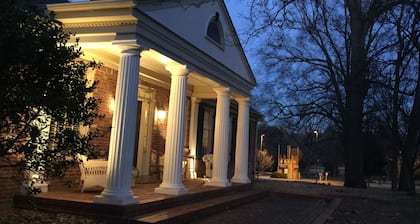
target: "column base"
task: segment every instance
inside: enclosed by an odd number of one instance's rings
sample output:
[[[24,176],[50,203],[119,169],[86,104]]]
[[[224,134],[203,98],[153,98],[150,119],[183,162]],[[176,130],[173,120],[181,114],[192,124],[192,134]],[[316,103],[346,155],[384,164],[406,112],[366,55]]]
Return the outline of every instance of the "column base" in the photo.
[[[245,177],[246,178],[242,177],[236,177],[234,176],[231,180],[231,182],[236,183],[241,183],[246,184],[251,182],[251,180],[249,178]]]
[[[227,180],[223,181],[219,180],[216,180],[210,179],[210,181],[204,185],[209,186],[224,187],[229,187],[231,186],[231,182],[230,182]]]
[[[177,195],[175,196],[187,194],[188,192],[184,187],[180,188],[176,188],[162,187],[160,186],[154,189],[155,194],[156,193],[172,195]]]
[[[114,195],[116,196],[110,195],[105,195],[101,194],[101,195],[94,196],[93,201],[95,203],[103,204],[122,205],[139,204],[140,202],[139,198],[136,196],[122,196]]]

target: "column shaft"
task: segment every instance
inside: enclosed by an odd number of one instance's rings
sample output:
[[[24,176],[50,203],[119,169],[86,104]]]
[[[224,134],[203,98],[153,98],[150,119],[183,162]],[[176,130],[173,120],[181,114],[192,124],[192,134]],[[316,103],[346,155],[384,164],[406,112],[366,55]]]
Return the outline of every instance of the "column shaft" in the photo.
[[[236,145],[235,162],[235,166],[234,175],[231,182],[240,183],[249,183],[250,181],[248,174],[248,164],[249,142],[249,98],[240,98],[242,99],[237,99],[238,103],[238,115]]]
[[[229,131],[229,125],[230,121],[229,116],[230,102],[229,95],[230,93],[229,88],[217,88],[215,90],[217,94],[216,114],[215,129],[214,143],[213,166],[212,177],[210,181],[207,185],[214,186],[226,187],[232,185],[227,178],[228,165]]]
[[[192,159],[193,162],[188,164],[189,166],[188,170],[188,174],[190,178],[197,178],[197,174],[195,171],[195,163],[196,157],[197,133],[198,119],[199,101],[200,100],[195,97],[191,97],[191,108],[190,117],[189,138],[189,144],[190,154],[193,158]]]
[[[184,144],[184,138],[186,114],[186,101],[187,79],[187,70],[185,65],[175,64],[167,64],[166,69],[171,72],[171,84],[168,114],[167,130],[165,146],[164,164],[163,173],[163,178],[162,182],[158,188],[155,188],[155,192],[164,194],[179,195],[187,193],[187,191],[182,182],[182,164]]]
[[[120,60],[115,97],[115,110],[113,115],[109,151],[109,156],[107,172],[107,183],[105,188],[101,195],[95,196],[94,202],[98,203],[115,204],[123,205],[128,204],[139,203],[138,197],[133,196],[130,186],[135,138],[136,128],[136,114],[138,89],[140,54],[139,48],[130,48],[122,51]]]

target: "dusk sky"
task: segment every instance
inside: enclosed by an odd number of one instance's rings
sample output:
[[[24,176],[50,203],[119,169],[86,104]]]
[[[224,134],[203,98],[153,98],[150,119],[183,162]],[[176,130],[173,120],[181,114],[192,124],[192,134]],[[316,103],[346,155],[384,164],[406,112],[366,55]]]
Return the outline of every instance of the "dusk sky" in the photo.
[[[241,29],[244,28],[244,18],[243,20],[240,16],[240,14],[246,14],[248,9],[247,10],[246,2],[245,4],[243,3],[247,1],[231,0],[225,0],[225,3],[227,7],[234,24],[237,29]]]
[[[240,39],[242,40],[241,35],[247,27],[247,21],[241,16],[247,14],[249,9],[248,8],[247,3],[248,5],[248,0],[225,0],[225,3],[228,9],[231,18],[233,22]],[[262,70],[260,66],[258,66],[260,63],[251,50],[252,48],[253,50],[252,43],[247,45],[243,45],[243,48],[247,57],[249,63],[256,77],[257,81],[258,81],[260,77],[258,77],[258,70]]]

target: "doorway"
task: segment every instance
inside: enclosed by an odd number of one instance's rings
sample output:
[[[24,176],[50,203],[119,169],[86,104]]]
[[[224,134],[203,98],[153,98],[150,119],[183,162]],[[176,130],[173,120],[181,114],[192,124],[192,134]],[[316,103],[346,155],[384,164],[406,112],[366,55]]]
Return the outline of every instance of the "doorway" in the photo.
[[[151,138],[153,121],[154,111],[154,104],[152,99],[154,99],[155,92],[153,89],[145,87],[140,87],[139,90],[138,102],[137,113],[137,120],[136,137],[133,165],[135,173],[134,173],[137,177],[135,182],[148,182],[150,178],[150,167],[151,145]]]

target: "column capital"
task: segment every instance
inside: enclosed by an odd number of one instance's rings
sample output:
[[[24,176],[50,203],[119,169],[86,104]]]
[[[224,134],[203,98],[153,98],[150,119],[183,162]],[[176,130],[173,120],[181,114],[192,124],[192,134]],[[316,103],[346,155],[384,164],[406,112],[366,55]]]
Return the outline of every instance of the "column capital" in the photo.
[[[240,98],[235,98],[236,101],[240,104],[249,104],[250,102],[250,98],[248,97],[238,97]]]
[[[191,102],[196,103],[200,103],[201,102],[201,98],[195,96],[191,96]]]
[[[140,57],[141,52],[146,51],[144,50],[149,50],[149,48],[144,46],[134,45],[130,45],[118,44],[120,45],[116,45],[117,49],[119,50],[121,55],[139,55]]]
[[[230,88],[226,87],[216,87],[218,88],[213,88],[214,91],[219,95],[226,95],[230,94]]]
[[[187,75],[189,72],[186,65],[181,64],[177,62],[173,61],[174,62],[168,62],[170,63],[166,64],[165,69],[171,73],[171,75],[176,76],[187,76]]]

